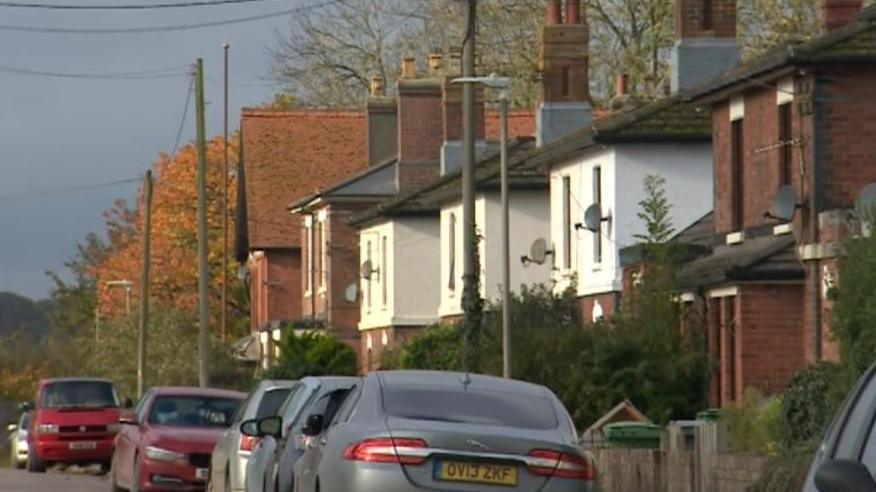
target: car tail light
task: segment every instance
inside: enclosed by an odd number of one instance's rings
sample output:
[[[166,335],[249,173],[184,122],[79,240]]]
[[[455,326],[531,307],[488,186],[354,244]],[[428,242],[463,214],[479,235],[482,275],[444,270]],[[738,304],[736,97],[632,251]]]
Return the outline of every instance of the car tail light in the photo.
[[[344,458],[348,460],[383,463],[398,463],[408,465],[418,465],[424,463],[428,454],[426,442],[420,439],[388,438],[378,438],[376,439],[367,439],[351,445],[344,450]]]
[[[595,472],[591,463],[586,457],[575,454],[559,452],[559,451],[537,449],[530,452],[527,464],[529,471],[536,475],[575,479],[593,480],[595,476]]]
[[[250,436],[242,435],[240,439],[240,443],[239,450],[248,452],[253,450],[257,444],[259,439],[255,437]]]

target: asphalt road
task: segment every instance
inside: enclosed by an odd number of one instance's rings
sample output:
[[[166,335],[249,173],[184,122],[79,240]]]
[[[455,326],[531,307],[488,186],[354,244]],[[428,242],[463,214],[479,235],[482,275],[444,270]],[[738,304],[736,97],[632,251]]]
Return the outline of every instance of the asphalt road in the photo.
[[[38,474],[28,473],[24,471],[2,468],[0,472],[0,491],[5,492],[105,492],[109,490],[109,484],[104,478],[82,473],[63,472],[52,470],[45,474]]]

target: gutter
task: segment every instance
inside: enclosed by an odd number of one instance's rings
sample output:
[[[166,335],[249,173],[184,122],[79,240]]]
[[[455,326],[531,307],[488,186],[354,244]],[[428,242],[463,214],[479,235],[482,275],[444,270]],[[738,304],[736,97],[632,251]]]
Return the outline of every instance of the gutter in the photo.
[[[821,194],[819,185],[821,181],[823,170],[822,161],[822,134],[824,110],[822,103],[824,99],[822,94],[823,82],[815,71],[813,75],[812,104],[812,167],[809,193],[810,197],[810,244],[818,244],[820,237],[818,214],[821,208]],[[809,276],[814,284],[812,291],[814,315],[813,346],[814,361],[820,361],[822,357],[822,321],[821,282],[821,273],[818,262],[812,262],[813,273]]]

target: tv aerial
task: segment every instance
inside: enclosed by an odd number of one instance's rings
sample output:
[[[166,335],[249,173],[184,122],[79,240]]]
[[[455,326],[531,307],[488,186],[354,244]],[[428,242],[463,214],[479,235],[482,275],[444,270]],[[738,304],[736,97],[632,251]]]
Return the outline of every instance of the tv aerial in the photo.
[[[351,303],[355,303],[358,298],[359,288],[357,282],[352,282],[354,283],[349,284],[345,290],[344,296],[345,300]]]

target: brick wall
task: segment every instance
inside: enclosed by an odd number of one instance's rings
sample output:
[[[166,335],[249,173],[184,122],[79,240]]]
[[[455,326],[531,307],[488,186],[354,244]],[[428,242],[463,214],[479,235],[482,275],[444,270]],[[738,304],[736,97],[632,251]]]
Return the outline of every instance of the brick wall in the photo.
[[[463,84],[452,84],[453,77],[445,77],[442,82],[442,104],[443,126],[443,140],[448,141],[462,139],[462,92]],[[481,140],[485,139],[485,117],[484,94],[482,86],[477,86],[476,91],[475,114],[475,140]]]
[[[766,394],[773,394],[784,390],[794,373],[805,366],[803,318],[801,308],[803,301],[804,287],[800,284],[746,284],[741,287],[739,302],[740,329],[737,340],[740,346],[737,368],[741,373],[738,377],[741,382],[741,390],[753,386]]]
[[[443,139],[442,116],[442,99],[440,79],[414,79],[412,80],[400,80],[398,84],[398,107],[399,149],[398,156],[401,161],[427,161],[440,159],[440,150]]]
[[[251,330],[257,330],[271,323],[298,319],[302,316],[301,293],[301,252],[299,248],[288,250],[268,250],[254,259],[251,268]]]
[[[558,25],[545,25],[542,30],[541,47],[541,55],[542,99],[546,102],[590,102],[589,85],[589,28],[586,24],[560,24]]]
[[[743,208],[743,226],[747,228],[776,223],[774,219],[764,217],[764,213],[770,211],[773,197],[782,184],[781,180],[780,161],[779,108],[776,101],[776,90],[772,88],[759,88],[744,92],[743,145],[743,186],[745,198]],[[733,171],[732,167],[730,105],[729,101],[724,101],[713,106],[713,142],[715,169],[715,227],[718,234],[733,232],[732,218],[733,204]],[[798,104],[791,104],[791,134],[794,139],[802,137],[807,142],[810,117],[800,115]],[[791,181],[800,197],[804,197],[799,168],[801,149],[795,145],[791,151]],[[804,219],[798,212],[795,222],[795,230],[799,231]],[[808,155],[803,158],[808,162]]]
[[[578,298],[578,306],[583,327],[593,322],[593,310],[597,301],[602,309],[603,316],[607,318],[614,314],[620,296],[620,292],[611,292],[607,293],[586,296],[582,296]]]

